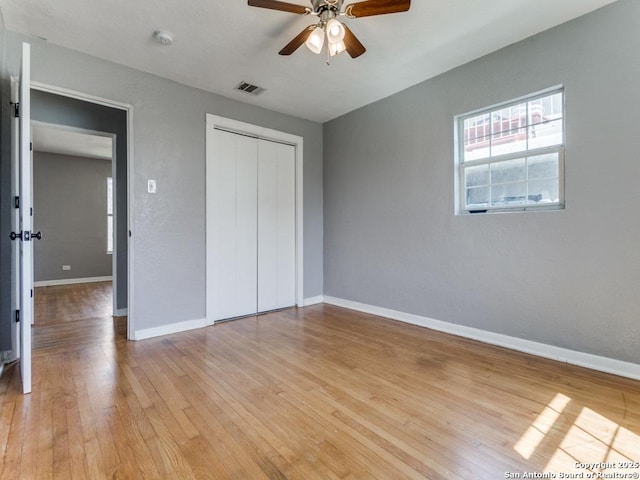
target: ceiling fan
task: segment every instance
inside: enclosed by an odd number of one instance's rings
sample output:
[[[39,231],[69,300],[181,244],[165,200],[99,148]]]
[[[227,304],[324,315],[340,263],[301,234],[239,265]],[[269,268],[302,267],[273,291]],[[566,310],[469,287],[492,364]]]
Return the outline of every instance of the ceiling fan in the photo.
[[[357,58],[367,50],[351,31],[345,23],[338,21],[338,17],[356,18],[409,11],[411,0],[365,0],[349,4],[343,9],[343,0],[311,0],[311,7],[275,0],[248,0],[248,5],[252,6],[304,15],[310,15],[318,17],[318,22],[308,26],[284,47],[278,54],[283,55],[292,55],[303,43],[314,53],[318,54],[322,52],[326,37],[328,48],[328,59],[346,50],[352,58]]]

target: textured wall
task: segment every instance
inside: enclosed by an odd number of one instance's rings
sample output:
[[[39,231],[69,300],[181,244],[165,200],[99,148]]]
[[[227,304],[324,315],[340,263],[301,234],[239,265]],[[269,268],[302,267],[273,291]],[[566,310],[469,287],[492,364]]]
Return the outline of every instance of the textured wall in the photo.
[[[43,239],[34,243],[34,280],[38,281],[109,276],[112,274],[112,256],[107,254],[106,179],[112,175],[111,161],[70,156],[39,152],[34,152],[33,159],[34,211],[34,230],[43,232]],[[62,271],[62,265],[70,265],[72,270]]]
[[[640,38],[640,1],[625,0],[511,46],[325,124],[324,129],[324,220],[324,294],[558,346],[639,363],[640,265],[640,226],[637,212],[640,171],[637,150],[635,112],[640,111],[638,90]],[[565,86],[566,118],[566,211],[455,216],[454,211],[454,116],[560,84]]]
[[[322,294],[322,125],[255,107],[53,45],[37,39],[27,39],[32,45],[32,80],[133,105],[132,135],[133,142],[132,174],[129,179],[133,214],[131,219],[133,283],[130,288],[133,300],[128,312],[133,316],[136,330],[148,329],[178,322],[205,318],[205,114],[210,113],[302,136],[304,140],[304,296],[310,297]],[[10,74],[17,71],[20,44],[25,38],[12,32],[7,32],[7,67]],[[158,193],[151,195],[146,193],[147,179],[156,179]]]

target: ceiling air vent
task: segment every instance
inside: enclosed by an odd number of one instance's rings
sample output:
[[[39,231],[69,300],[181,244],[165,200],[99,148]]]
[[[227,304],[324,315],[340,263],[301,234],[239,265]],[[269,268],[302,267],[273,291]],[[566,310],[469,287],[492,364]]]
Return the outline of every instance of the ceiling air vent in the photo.
[[[265,89],[256,85],[251,84],[245,81],[241,82],[237,85],[236,90],[239,90],[253,95],[257,95],[263,92]]]

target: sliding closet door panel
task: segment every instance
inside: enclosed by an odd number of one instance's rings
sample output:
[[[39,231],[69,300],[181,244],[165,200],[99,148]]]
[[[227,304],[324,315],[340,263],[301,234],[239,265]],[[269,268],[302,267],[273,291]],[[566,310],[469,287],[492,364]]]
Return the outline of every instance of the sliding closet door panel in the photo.
[[[278,267],[277,271],[278,299],[278,308],[295,305],[296,301],[296,203],[295,176],[295,148],[290,145],[278,144],[278,184],[277,188],[278,196]]]
[[[278,262],[277,249],[277,221],[278,217],[277,192],[277,143],[260,140],[258,144],[259,157],[258,172],[258,297],[258,311],[266,311],[278,308],[277,295],[277,266]]]
[[[214,149],[208,167],[208,183],[207,194],[209,249],[207,253],[209,266],[208,287],[210,301],[207,307],[211,311],[212,319],[217,320],[255,313],[257,309],[257,205],[256,185],[257,179],[257,140],[251,138],[218,130],[214,130]]]
[[[230,298],[235,297],[235,282],[228,282],[232,268],[230,260],[235,256],[235,235],[229,235],[225,227],[235,222],[235,208],[222,208],[226,205],[235,207],[235,139],[224,132],[214,130],[213,136],[215,149],[212,153],[207,166],[208,183],[207,188],[207,209],[208,223],[207,234],[209,238],[207,256],[209,266],[207,282],[208,296],[209,301],[207,307],[214,320],[225,318],[226,312],[230,310]]]
[[[236,248],[234,262],[236,266],[235,280],[236,284],[236,308],[230,317],[253,314],[257,312],[257,273],[256,269],[257,261],[257,177],[258,173],[257,139],[235,134],[237,142],[236,185],[236,201],[235,238]]]
[[[266,311],[295,305],[295,156],[294,147],[263,140],[258,140],[258,302],[258,311]]]

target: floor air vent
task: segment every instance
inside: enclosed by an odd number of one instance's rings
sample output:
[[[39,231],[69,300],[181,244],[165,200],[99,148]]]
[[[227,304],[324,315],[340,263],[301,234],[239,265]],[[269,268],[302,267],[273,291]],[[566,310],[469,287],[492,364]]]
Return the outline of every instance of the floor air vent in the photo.
[[[251,84],[245,81],[241,82],[237,85],[236,90],[239,90],[253,95],[257,95],[263,92],[265,89],[256,85]]]

